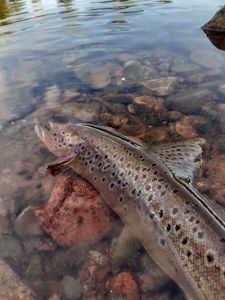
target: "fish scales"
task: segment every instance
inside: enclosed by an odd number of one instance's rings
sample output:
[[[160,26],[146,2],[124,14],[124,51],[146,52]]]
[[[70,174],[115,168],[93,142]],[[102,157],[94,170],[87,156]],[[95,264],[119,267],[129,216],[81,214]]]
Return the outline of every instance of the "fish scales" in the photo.
[[[129,227],[142,243],[146,250],[156,262],[170,277],[174,279],[189,297],[193,299],[223,299],[225,292],[225,232],[224,228],[195,197],[192,193],[176,180],[168,167],[153,153],[147,152],[141,147],[113,135],[90,126],[78,125],[75,133],[81,138],[80,142],[75,144],[72,149],[74,157],[70,164],[76,172],[93,184],[105,200]]]

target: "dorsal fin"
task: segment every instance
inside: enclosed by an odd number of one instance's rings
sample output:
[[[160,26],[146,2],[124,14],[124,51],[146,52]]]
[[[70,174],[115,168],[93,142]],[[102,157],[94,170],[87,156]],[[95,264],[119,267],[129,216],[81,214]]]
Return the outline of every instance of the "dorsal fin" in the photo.
[[[221,205],[212,200],[205,196],[201,195],[194,186],[193,182],[195,171],[199,168],[202,161],[202,147],[205,143],[205,140],[198,138],[179,142],[160,144],[151,148],[151,151],[169,168],[173,175],[175,179],[185,186],[197,199],[207,207],[209,211],[219,219],[221,224],[222,222],[225,225],[225,208]]]
[[[202,160],[202,147],[205,143],[205,140],[198,138],[199,139],[194,139],[183,141],[171,143],[166,143],[151,147],[151,151],[168,167],[174,176],[176,178],[183,181],[183,182],[192,184],[195,171],[199,167]]]

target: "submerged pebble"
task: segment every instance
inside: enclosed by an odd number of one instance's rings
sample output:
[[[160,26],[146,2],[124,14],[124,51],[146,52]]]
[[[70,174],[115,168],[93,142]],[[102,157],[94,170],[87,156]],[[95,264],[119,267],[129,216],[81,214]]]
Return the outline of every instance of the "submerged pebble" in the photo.
[[[141,85],[144,91],[153,95],[160,96],[166,96],[172,94],[172,93],[175,89],[175,88],[178,84],[179,80],[177,77],[171,76],[166,76],[168,77],[163,77],[154,79],[150,79],[142,82]]]
[[[214,51],[203,49],[197,49],[192,52],[190,58],[191,56],[192,61],[198,64],[210,69],[211,68],[222,67],[225,61],[223,56],[220,54]]]
[[[190,89],[183,91],[178,92],[174,94],[167,98],[166,103],[170,109],[176,110],[180,112],[185,114],[198,112],[198,111],[204,103],[209,102],[207,101],[213,100],[214,97],[212,92],[208,89],[203,88],[205,89]]]
[[[31,206],[29,206],[21,212],[15,220],[14,223],[14,229],[16,233],[20,236],[34,236],[43,235],[44,232],[43,231],[41,227],[37,221],[35,217],[35,208]]]
[[[61,286],[62,292],[65,298],[69,300],[73,300],[80,299],[82,292],[82,286],[80,282],[72,277],[73,276],[65,275],[62,280],[61,282]]]
[[[34,293],[29,286],[22,282],[18,275],[11,269],[9,265],[8,265],[2,260],[0,260],[0,299],[5,300],[32,300],[36,299],[36,297]]]
[[[121,273],[120,273],[112,279],[110,294],[109,300],[113,300],[119,299],[134,300],[140,300],[140,295],[137,283],[129,272],[123,272]]]

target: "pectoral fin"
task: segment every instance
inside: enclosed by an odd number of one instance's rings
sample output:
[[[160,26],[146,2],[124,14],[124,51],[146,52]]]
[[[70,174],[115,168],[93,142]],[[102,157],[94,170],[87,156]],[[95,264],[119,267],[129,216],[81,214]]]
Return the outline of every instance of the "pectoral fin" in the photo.
[[[71,157],[65,157],[57,160],[47,165],[47,170],[49,170],[52,176],[56,176],[63,171],[67,170],[66,169],[66,167],[68,167],[70,163],[74,160],[74,156],[69,156]]]

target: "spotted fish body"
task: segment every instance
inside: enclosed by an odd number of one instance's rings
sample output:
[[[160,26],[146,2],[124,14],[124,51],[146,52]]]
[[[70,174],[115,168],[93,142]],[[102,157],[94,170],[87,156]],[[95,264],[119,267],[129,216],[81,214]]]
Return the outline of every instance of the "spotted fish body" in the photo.
[[[174,174],[174,170],[181,165],[182,158],[179,164],[173,162],[173,157],[180,156],[188,157],[189,153],[183,154],[182,148],[187,149],[186,145],[181,143],[177,146],[174,144],[159,153],[147,150],[143,145],[133,142],[126,138],[97,126],[77,124],[68,131],[66,127],[59,132],[52,122],[46,129],[39,125],[36,129],[39,136],[56,155],[62,155],[63,149],[67,157],[64,162],[70,165],[75,171],[91,183],[99,191],[103,198],[120,217],[141,242],[149,254],[154,260],[183,290],[190,299],[223,299],[225,294],[225,230],[223,222],[204,202],[195,192],[185,186]],[[195,142],[189,144],[190,153],[198,146]],[[178,171],[182,174],[182,167]]]

